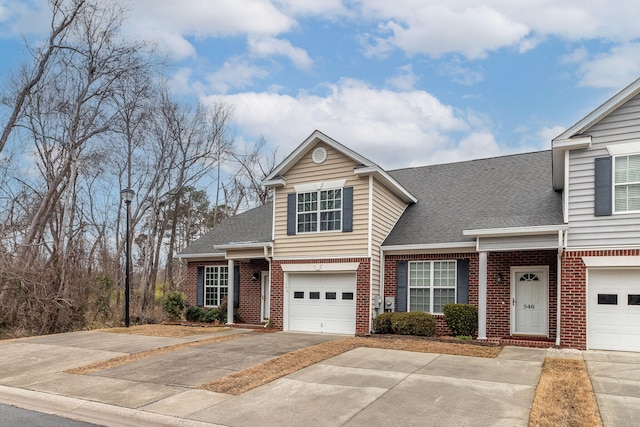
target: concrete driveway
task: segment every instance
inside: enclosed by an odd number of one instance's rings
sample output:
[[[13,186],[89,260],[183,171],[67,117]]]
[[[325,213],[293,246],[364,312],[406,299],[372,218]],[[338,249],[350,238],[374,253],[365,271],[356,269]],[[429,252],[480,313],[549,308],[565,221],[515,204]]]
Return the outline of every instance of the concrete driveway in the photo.
[[[603,422],[605,426],[637,426],[640,419],[640,353],[615,352],[607,351],[584,351],[583,355],[592,383]]]
[[[184,342],[204,339],[214,335],[200,335],[183,338],[163,338],[90,331],[31,338],[0,343],[0,402],[104,425],[226,425],[230,426],[277,425],[385,425],[389,424],[420,425],[527,425],[529,411],[545,355],[543,350],[506,348],[497,359],[489,359],[388,350],[359,348],[314,365],[239,396],[209,392],[197,388],[202,384],[294,350],[341,337],[330,335],[286,333],[257,333],[235,330],[222,333],[242,335],[237,339],[182,349],[86,375],[67,374],[64,370],[123,355]]]

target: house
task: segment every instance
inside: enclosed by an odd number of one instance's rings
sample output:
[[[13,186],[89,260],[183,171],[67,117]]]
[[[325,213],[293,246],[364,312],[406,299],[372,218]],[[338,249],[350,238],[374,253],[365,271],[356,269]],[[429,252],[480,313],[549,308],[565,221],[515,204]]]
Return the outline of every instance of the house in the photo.
[[[229,297],[229,321],[233,323],[234,308],[241,321],[255,324],[268,320],[278,330],[369,335],[376,315],[384,311],[424,311],[436,314],[439,332],[446,333],[441,307],[452,302],[476,304],[479,316],[478,338],[526,345],[640,351],[640,78],[553,140],[551,150],[431,166],[386,171],[373,162],[317,130],[311,134],[263,181],[273,192],[273,202],[228,219],[181,252],[180,257],[188,262],[187,296],[190,304],[217,306],[225,297]]]

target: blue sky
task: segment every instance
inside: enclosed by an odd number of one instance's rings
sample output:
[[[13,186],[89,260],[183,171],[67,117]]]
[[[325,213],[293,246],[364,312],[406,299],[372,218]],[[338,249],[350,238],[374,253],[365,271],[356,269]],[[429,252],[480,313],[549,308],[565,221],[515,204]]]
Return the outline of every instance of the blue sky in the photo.
[[[640,75],[640,3],[635,0],[563,0],[491,1],[469,0],[434,1],[419,0],[130,0],[129,17],[122,29],[127,37],[153,40],[172,58],[168,76],[175,94],[207,103],[223,98],[235,107],[233,129],[238,145],[254,143],[263,135],[271,148],[277,147],[282,159],[316,128],[387,169],[487,157],[549,148],[552,139]],[[48,9],[44,0],[0,0],[0,79],[5,80],[9,69],[17,67],[23,57],[22,37],[37,38],[46,30]]]

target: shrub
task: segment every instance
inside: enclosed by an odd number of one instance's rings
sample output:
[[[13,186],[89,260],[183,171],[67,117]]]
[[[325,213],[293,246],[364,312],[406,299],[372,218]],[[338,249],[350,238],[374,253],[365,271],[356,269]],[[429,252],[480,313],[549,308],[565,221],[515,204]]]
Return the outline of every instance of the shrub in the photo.
[[[219,309],[215,308],[211,308],[209,309],[203,309],[199,320],[202,322],[210,323],[214,323],[215,320],[220,320],[220,313]]]
[[[397,312],[392,316],[391,323],[392,330],[394,334],[406,335],[429,336],[436,336],[436,320],[431,314],[423,312]]]
[[[200,321],[200,319],[203,314],[203,309],[197,306],[190,306],[186,308],[185,313],[185,319],[190,322],[195,322]]]
[[[394,314],[394,312],[386,312],[378,315],[374,320],[374,329],[376,333],[384,334],[388,334],[392,333],[391,321]]]
[[[454,336],[471,336],[476,332],[478,324],[478,316],[476,306],[469,304],[448,304],[443,307],[443,312],[446,323]]]
[[[166,314],[171,320],[180,320],[185,307],[186,299],[184,294],[180,292],[171,292],[167,293],[162,303],[163,310]]]

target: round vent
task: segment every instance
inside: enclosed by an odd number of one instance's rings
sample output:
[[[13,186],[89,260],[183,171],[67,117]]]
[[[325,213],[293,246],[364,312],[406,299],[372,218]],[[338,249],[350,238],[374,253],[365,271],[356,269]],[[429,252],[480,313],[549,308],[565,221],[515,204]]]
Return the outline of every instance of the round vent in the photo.
[[[326,160],[327,156],[327,151],[322,147],[318,147],[313,151],[312,155],[312,159],[314,163],[319,164],[323,163]]]

